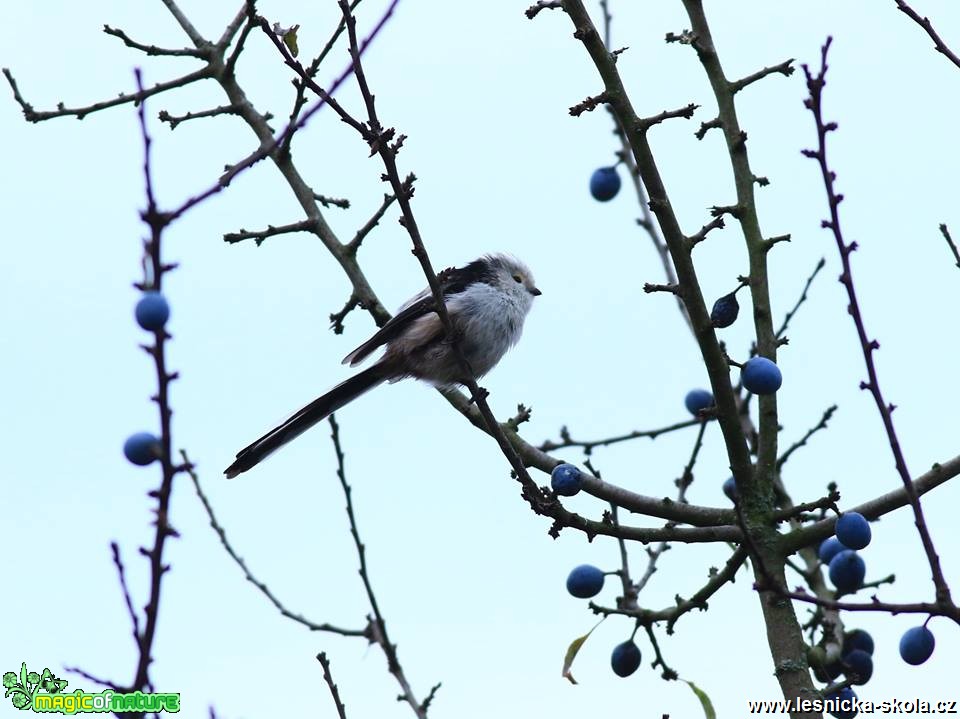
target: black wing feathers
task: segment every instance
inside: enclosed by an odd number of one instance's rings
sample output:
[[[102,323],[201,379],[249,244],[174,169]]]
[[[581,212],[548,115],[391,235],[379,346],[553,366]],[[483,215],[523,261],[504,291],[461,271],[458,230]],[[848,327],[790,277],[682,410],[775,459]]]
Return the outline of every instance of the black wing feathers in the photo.
[[[404,308],[393,317],[368,340],[347,355],[343,362],[353,366],[361,362],[379,347],[397,338],[414,320],[436,310],[433,297],[429,293],[426,297]],[[448,268],[439,273],[438,278],[444,298],[462,292],[469,286],[477,282],[492,283],[494,273],[489,261],[483,259],[474,261],[462,268]]]

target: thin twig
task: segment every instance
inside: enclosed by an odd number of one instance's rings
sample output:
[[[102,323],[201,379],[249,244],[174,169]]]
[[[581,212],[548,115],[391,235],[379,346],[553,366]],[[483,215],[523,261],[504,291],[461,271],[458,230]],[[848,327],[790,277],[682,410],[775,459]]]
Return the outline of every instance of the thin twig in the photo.
[[[842,196],[835,191],[836,173],[829,168],[826,150],[826,138],[828,133],[836,129],[836,123],[826,123],[823,118],[822,98],[827,68],[827,56],[833,38],[828,38],[822,48],[820,70],[815,76],[807,65],[803,67],[810,95],[805,104],[812,114],[816,125],[818,146],[816,150],[805,150],[803,154],[817,161],[828,200],[830,219],[823,221],[823,226],[832,231],[843,266],[840,281],[846,290],[849,302],[848,311],[854,321],[869,380],[861,383],[861,388],[869,390],[875,402],[885,430],[897,470],[913,511],[915,522],[930,568],[938,602],[945,606],[952,606],[950,590],[945,577],[904,457],[892,418],[893,406],[886,402],[881,390],[873,356],[879,345],[877,341],[868,338],[853,281],[850,256],[857,247],[855,242],[848,244],[844,240],[840,223],[839,208]]]
[[[63,671],[76,674],[98,685],[108,687],[119,693],[125,693],[129,691],[129,687],[123,687],[119,685],[111,680],[99,677],[89,673],[79,667],[65,666]]]
[[[700,428],[688,461],[684,468],[680,478],[676,480],[677,490],[676,503],[686,503],[686,493],[693,480],[693,470],[703,444],[703,440],[708,422],[707,420],[700,420]],[[641,592],[657,569],[657,564],[661,555],[668,550],[670,546],[668,542],[664,541],[659,543],[654,549],[647,548],[648,562],[645,571],[637,583],[636,592]],[[670,528],[676,525],[669,521],[664,528]]]
[[[956,260],[956,266],[960,268],[960,252],[950,233],[948,227],[945,223],[940,223],[939,228]]]
[[[652,624],[648,623],[643,625],[655,655],[654,661],[651,664],[651,668],[655,668],[659,665],[662,669],[661,678],[668,681],[679,679],[677,672],[668,666],[664,659],[654,632]]]
[[[793,66],[793,58],[773,66],[766,67],[745,77],[730,83],[730,90],[734,93],[736,93],[753,83],[758,81],[772,74],[779,73],[785,76],[791,76],[795,70]]]
[[[340,9],[346,20],[354,73],[367,110],[367,122],[361,129],[361,134],[370,146],[371,152],[379,155],[384,166],[386,179],[391,186],[401,209],[403,224],[413,245],[413,253],[420,263],[435,302],[435,310],[448,337],[456,337],[443,297],[437,276],[426,250],[396,163],[396,154],[402,135],[391,145],[395,132],[392,128],[384,129],[378,118],[373,95],[367,83],[361,61],[363,47],[357,40],[356,23],[346,0],[339,0]],[[450,344],[458,363],[464,373],[463,381],[482,416],[488,432],[497,442],[502,452],[509,462],[523,488],[522,495],[536,513],[552,516],[559,521],[570,517],[555,499],[544,494],[533,480],[500,426],[486,401],[487,391],[480,388],[458,342],[454,339]],[[381,27],[398,3],[394,0],[380,24]]]
[[[171,130],[175,129],[180,123],[195,119],[214,117],[221,115],[230,114],[236,115],[239,114],[239,108],[235,105],[226,105],[206,110],[193,112],[188,112],[180,116],[175,116],[164,110],[159,113],[158,117],[161,121],[169,123]]]
[[[538,0],[535,4],[527,8],[525,14],[528,19],[532,19],[544,9],[555,9],[560,7],[561,3],[557,0]]]
[[[326,623],[319,623],[309,620],[302,615],[292,612],[273,593],[266,584],[257,578],[248,567],[245,561],[237,552],[228,539],[224,528],[216,518],[212,505],[200,485],[199,477],[185,451],[181,450],[181,454],[185,464],[186,470],[192,481],[196,492],[207,515],[211,526],[217,534],[221,544],[229,556],[236,563],[243,573],[246,579],[258,589],[282,615],[306,627],[312,631],[327,632],[343,636],[370,637],[370,632],[366,629],[359,630],[351,629],[346,629]]]
[[[942,54],[951,62],[960,69],[960,57],[947,46],[936,31],[928,18],[920,16],[908,3],[903,0],[895,0],[899,10],[903,12],[922,28],[929,36],[934,41],[935,49]]]
[[[699,419],[694,418],[653,430],[635,430],[625,434],[596,440],[577,440],[573,439],[566,427],[561,428],[559,443],[548,439],[539,445],[539,449],[544,452],[571,447],[582,447],[585,454],[590,455],[595,448],[609,446],[634,439],[646,437],[655,440],[658,436],[690,427],[696,426],[701,423]]]
[[[139,646],[141,641],[141,637],[139,621],[139,617],[133,606],[131,594],[126,579],[125,568],[121,559],[119,545],[114,540],[111,545],[112,558],[118,573],[118,577],[124,597],[125,602],[131,622],[133,635],[136,645]]]
[[[147,45],[134,41],[122,30],[113,28],[105,24],[103,27],[103,32],[116,37],[122,40],[126,46],[143,52],[150,56],[185,56],[204,59],[208,54],[196,48],[191,48],[171,49],[158,47],[154,45]]]
[[[810,276],[807,279],[799,298],[793,307],[785,316],[782,325],[777,331],[775,336],[778,339],[782,337],[786,331],[790,322],[800,307],[808,298],[808,291],[817,274],[822,270],[825,265],[825,258],[821,258],[818,262]]]
[[[365,547],[360,537],[352,501],[352,490],[346,479],[344,457],[339,435],[339,427],[333,414],[328,419],[331,429],[331,436],[337,462],[336,472],[344,494],[351,535],[354,541],[360,565],[359,572],[373,615],[371,623],[372,633],[370,640],[376,642],[381,648],[386,656],[390,673],[394,675],[402,690],[401,699],[409,704],[414,713],[421,719],[426,719],[426,709],[423,703],[418,702],[408,681],[398,657],[396,645],[391,642],[388,635],[385,620],[382,614],[371,583],[366,562]]]
[[[238,231],[224,234],[223,240],[228,243],[236,243],[248,239],[253,239],[258,247],[266,238],[284,234],[300,232],[316,232],[316,222],[312,220],[304,220],[299,222],[278,226],[268,225],[266,229],[255,231],[249,231],[242,229]]]
[[[340,719],[346,719],[346,712],[345,707],[341,701],[338,688],[333,679],[331,671],[330,664],[325,652],[319,652],[316,657],[323,669],[324,679],[327,684],[337,710]]]
[[[73,116],[81,120],[87,115],[105,109],[129,103],[140,104],[147,98],[174,88],[184,87],[199,80],[212,77],[212,68],[208,65],[198,70],[169,81],[158,83],[147,89],[140,89],[135,93],[122,93],[111,99],[93,103],[84,107],[69,108],[59,102],[55,111],[36,111],[22,96],[15,80],[9,69],[3,67],[2,71],[12,89],[16,101],[20,106],[26,120],[35,123],[59,117]]]
[[[349,252],[356,253],[366,236],[377,226],[384,215],[396,199],[396,196],[392,194],[385,194],[381,205],[365,224],[359,229],[352,240],[346,246]],[[414,178],[411,174],[407,179],[406,185],[409,190],[412,185]]]
[[[703,611],[707,609],[707,600],[715,594],[723,585],[734,580],[736,572],[743,564],[747,556],[747,549],[741,545],[731,554],[721,571],[711,568],[708,581],[688,599],[684,599],[678,595],[674,604],[659,610],[648,610],[644,609],[632,610],[614,609],[597,606],[591,602],[589,606],[594,613],[602,615],[618,614],[633,617],[644,624],[667,621],[667,634],[672,634],[675,624],[681,617],[695,609]]]
[[[786,463],[793,452],[806,445],[808,440],[816,433],[826,428],[829,421],[837,409],[837,405],[832,405],[826,409],[819,422],[805,433],[802,438],[789,447],[777,460],[776,466],[778,470]]]
[[[172,462],[171,410],[169,396],[170,383],[177,377],[166,368],[165,345],[168,335],[161,330],[154,333],[154,345],[145,348],[154,360],[158,389],[154,397],[159,413],[161,452],[160,461],[162,476],[159,487],[150,494],[156,498],[154,541],[150,550],[141,547],[140,551],[148,558],[150,566],[150,581],[149,598],[145,608],[143,629],[138,646],[138,661],[132,689],[138,692],[151,685],[149,668],[153,660],[152,651],[158,621],[163,577],[170,568],[164,561],[163,554],[167,539],[176,534],[169,522],[169,511],[174,479],[179,470]],[[147,127],[145,102],[141,101],[137,112],[144,154],[143,169],[147,205],[140,216],[149,229],[150,237],[144,245],[145,261],[149,269],[149,287],[142,288],[161,291],[164,274],[172,268],[162,261],[161,245],[162,233],[167,224],[164,215],[158,208],[153,187],[151,160],[151,139]],[[140,71],[135,71],[138,94],[144,93]]]

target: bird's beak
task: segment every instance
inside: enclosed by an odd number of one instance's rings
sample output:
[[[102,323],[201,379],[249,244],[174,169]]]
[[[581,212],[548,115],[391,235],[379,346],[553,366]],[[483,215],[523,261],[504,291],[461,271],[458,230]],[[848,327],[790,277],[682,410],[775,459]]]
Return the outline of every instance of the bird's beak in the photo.
[[[534,296],[540,296],[543,292],[534,286],[533,288],[529,289],[530,294]]]

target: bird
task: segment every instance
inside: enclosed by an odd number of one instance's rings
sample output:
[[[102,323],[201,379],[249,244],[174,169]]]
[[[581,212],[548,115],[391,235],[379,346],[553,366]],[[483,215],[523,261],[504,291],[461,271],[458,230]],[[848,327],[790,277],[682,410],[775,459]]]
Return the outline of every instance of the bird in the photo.
[[[445,269],[437,277],[441,293],[453,330],[453,337],[448,337],[436,309],[434,297],[429,287],[412,297],[369,339],[347,355],[342,363],[356,366],[381,347],[385,347],[383,354],[374,364],[347,379],[291,415],[288,419],[237,453],[235,461],[223,471],[229,480],[245,472],[334,412],[385,381],[391,383],[407,378],[417,378],[442,389],[462,384],[468,379],[452,346],[456,341],[475,378],[486,375],[520,339],[524,323],[535,297],[541,295],[530,270],[522,261],[508,254],[494,253],[485,255],[462,267]]]

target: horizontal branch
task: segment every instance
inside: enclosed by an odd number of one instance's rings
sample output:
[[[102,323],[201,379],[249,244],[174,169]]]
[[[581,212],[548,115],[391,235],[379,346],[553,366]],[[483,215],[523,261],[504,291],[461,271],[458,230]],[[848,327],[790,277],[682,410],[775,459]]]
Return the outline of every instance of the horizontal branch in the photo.
[[[561,429],[561,442],[555,442],[548,440],[539,445],[539,450],[545,452],[571,447],[578,447],[583,448],[586,454],[590,454],[594,448],[608,446],[630,440],[644,437],[655,439],[661,435],[701,424],[699,419],[690,419],[653,430],[635,430],[628,433],[598,440],[584,441],[573,439],[566,427]]]
[[[606,92],[602,92],[594,96],[589,96],[579,103],[569,108],[569,113],[571,116],[578,117],[585,112],[591,112],[599,106],[607,102],[608,98]]]
[[[718,129],[722,128],[722,122],[718,116],[708,121],[702,122],[700,127],[694,136],[699,140],[702,140],[710,129]]]
[[[528,19],[534,19],[543,9],[555,9],[561,7],[561,2],[558,0],[538,0],[535,4],[527,8],[525,14]]]
[[[304,220],[281,226],[268,225],[267,229],[255,231],[247,231],[242,229],[237,232],[227,233],[222,237],[224,241],[232,244],[252,238],[259,247],[266,238],[282,234],[301,232],[316,232],[316,222],[313,220]]]
[[[645,283],[642,290],[646,293],[664,292],[673,294],[679,296],[680,292],[679,284],[667,284]]]
[[[2,71],[12,89],[15,101],[19,104],[26,120],[35,123],[59,117],[74,116],[78,119],[82,119],[88,114],[120,105],[131,103],[139,103],[147,98],[174,88],[183,87],[199,80],[213,77],[213,69],[208,65],[196,71],[172,80],[155,84],[154,86],[134,93],[120,93],[117,97],[82,107],[68,108],[61,102],[57,104],[57,109],[52,111],[36,111],[22,96],[15,80],[8,68],[3,68]]]
[[[629,511],[700,527],[731,528],[736,521],[734,510],[706,507],[676,502],[668,497],[659,499],[638,494],[601,480],[585,472],[583,476],[583,490],[595,497],[611,502]],[[549,474],[560,461],[525,441],[505,422],[500,425],[506,437],[527,467],[533,467]],[[487,432],[482,419],[464,394],[455,390],[438,390],[450,404],[475,426]],[[733,527],[738,535],[740,529]],[[693,424],[700,424],[694,419]]]
[[[213,117],[226,114],[231,114],[235,115],[239,114],[239,108],[235,105],[226,105],[206,110],[194,112],[189,112],[180,116],[174,116],[164,110],[159,112],[158,117],[161,121],[169,123],[171,130],[175,129],[180,123],[195,119]],[[268,112],[264,119],[270,119],[271,117]]]
[[[676,110],[665,111],[653,116],[637,119],[637,126],[640,131],[646,131],[651,127],[668,119],[680,118],[691,119],[694,113],[700,106],[693,103],[690,103],[684,107]]]
[[[836,517],[831,517],[794,531],[783,537],[783,547],[789,553],[808,546],[813,546],[833,534]],[[936,464],[927,472],[914,479],[911,486],[917,497],[921,496],[940,485],[960,474],[960,455],[942,463]],[[848,510],[858,512],[868,519],[876,519],[892,511],[907,505],[909,501],[906,488],[901,487]]]
[[[789,76],[793,74],[795,70],[792,64],[794,61],[792,58],[777,65],[766,67],[759,71],[738,80],[730,82],[729,86],[732,93],[737,93],[749,85],[762,79],[772,74],[779,73],[785,76]]]
[[[915,613],[933,616],[947,616],[960,624],[960,610],[952,604],[942,605],[935,603],[889,603],[879,601],[874,595],[869,603],[848,602],[825,599],[812,595],[804,591],[794,591],[792,592],[780,592],[781,595],[795,600],[816,605],[831,610],[884,612],[894,615],[900,614]]]
[[[150,56],[185,56],[204,59],[208,54],[202,50],[195,48],[189,48],[173,49],[163,48],[153,45],[147,45],[134,41],[122,30],[113,28],[105,24],[103,27],[103,32],[116,37],[122,40],[126,46],[143,52]]]
[[[692,247],[706,239],[707,235],[714,229],[722,229],[725,225],[724,220],[722,215],[716,217],[710,222],[705,225],[695,234],[687,238],[691,247]]]

